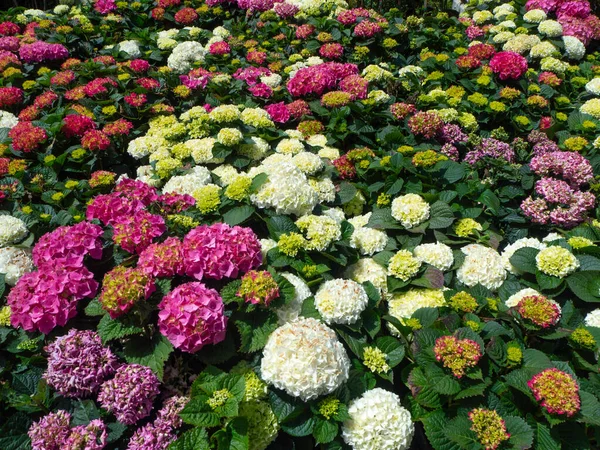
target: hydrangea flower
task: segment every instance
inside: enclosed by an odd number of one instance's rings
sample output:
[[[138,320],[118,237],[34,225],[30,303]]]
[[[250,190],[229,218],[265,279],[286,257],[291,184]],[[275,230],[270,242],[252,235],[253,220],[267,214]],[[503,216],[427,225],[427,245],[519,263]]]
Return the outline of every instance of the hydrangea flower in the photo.
[[[159,306],[159,318],[158,323],[160,332],[177,348],[190,353],[198,352],[204,345],[221,342],[225,338],[227,319],[224,315],[224,306],[221,298],[215,290],[207,288],[204,284],[197,282],[192,282],[180,285],[164,297]]]
[[[536,267],[542,272],[548,275],[563,278],[578,269],[580,265],[579,260],[568,250],[559,246],[552,246],[542,249],[536,256]]]
[[[0,249],[0,273],[4,274],[6,284],[13,287],[23,275],[32,271],[34,267],[33,261],[31,255],[31,250],[17,247],[5,247]]]
[[[516,306],[516,309],[523,318],[542,328],[547,328],[557,324],[561,316],[561,309],[557,302],[540,295],[528,295],[521,299]]]
[[[71,329],[68,334],[59,337],[45,348],[48,353],[48,366],[43,376],[51,387],[56,390],[62,395],[67,397],[82,398],[97,392],[103,381],[114,373],[118,365],[117,359],[109,348],[103,346],[98,334],[93,331],[82,331]]]
[[[127,364],[119,367],[116,372],[114,378],[110,379],[102,384],[98,396],[98,401],[104,409],[114,414],[118,421],[126,425],[132,425],[149,415],[152,409],[152,404],[155,398],[160,392],[159,388],[160,382],[154,373],[147,367],[136,364]]]
[[[430,210],[430,206],[420,195],[411,193],[395,198],[392,202],[392,216],[397,220],[401,222],[402,226],[408,229],[413,228],[417,226],[429,218]]]
[[[62,450],[70,431],[69,423],[71,418],[70,414],[66,411],[62,410],[49,413],[38,421],[33,423],[29,429],[28,434],[31,440],[31,445],[33,450]]]
[[[153,277],[171,277],[184,274],[183,259],[182,243],[177,237],[169,237],[164,242],[151,244],[142,252],[139,257],[137,267],[146,274]]]
[[[109,313],[110,317],[114,319],[126,313],[139,301],[147,299],[155,290],[155,285],[151,277],[150,277],[139,269],[133,268],[127,268],[123,266],[117,266],[104,276],[102,291],[98,300],[104,309]]]
[[[261,378],[276,387],[284,390],[290,395],[307,401],[332,392],[340,386],[348,379],[350,362],[343,345],[339,342],[334,331],[313,318],[300,318],[295,321],[281,326],[270,335],[265,346],[261,363]]]
[[[472,422],[471,429],[477,436],[478,441],[483,445],[486,450],[496,450],[502,443],[510,438],[510,434],[506,430],[506,424],[497,411],[480,408],[475,408],[468,413],[468,419]]]
[[[445,244],[437,242],[439,243],[420,244],[413,251],[414,257],[420,261],[428,264],[442,271],[448,270],[454,262],[454,257],[452,251],[452,249]]]
[[[496,290],[500,288],[507,276],[501,256],[493,249],[484,246],[480,244],[470,244],[460,249],[466,256],[462,264],[456,273],[458,280],[466,286],[471,287],[479,284],[491,290]]]
[[[13,244],[16,244],[27,236],[28,232],[26,224],[20,219],[4,214],[0,215],[0,248]]]
[[[468,368],[475,367],[482,355],[480,345],[476,342],[469,339],[459,339],[453,336],[442,336],[436,340],[433,350],[435,355],[436,360],[441,362],[443,366],[451,370],[453,374],[456,378],[462,378]]]
[[[531,378],[527,383],[537,401],[551,414],[564,415],[570,417],[579,411],[581,402],[579,395],[579,387],[577,382],[571,375],[556,368],[550,368],[542,371]]]
[[[324,282],[319,288],[315,296],[315,306],[323,318],[326,323],[353,324],[360,318],[360,314],[364,311],[368,303],[368,297],[366,292],[361,285],[351,280],[337,279],[333,279]]]
[[[261,271],[251,270],[242,277],[240,286],[236,294],[237,296],[242,298],[247,302],[260,305],[268,306],[271,301],[279,297],[279,287],[270,272],[266,271]]]

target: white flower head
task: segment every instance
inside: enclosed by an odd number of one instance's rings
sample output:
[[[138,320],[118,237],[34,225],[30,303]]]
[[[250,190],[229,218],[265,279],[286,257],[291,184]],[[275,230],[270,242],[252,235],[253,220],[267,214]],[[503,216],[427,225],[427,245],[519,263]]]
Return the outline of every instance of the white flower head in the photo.
[[[353,324],[360,318],[360,314],[364,311],[368,303],[368,297],[362,285],[352,280],[338,279],[332,279],[324,282],[319,288],[315,296],[315,306],[325,321],[326,323]]]

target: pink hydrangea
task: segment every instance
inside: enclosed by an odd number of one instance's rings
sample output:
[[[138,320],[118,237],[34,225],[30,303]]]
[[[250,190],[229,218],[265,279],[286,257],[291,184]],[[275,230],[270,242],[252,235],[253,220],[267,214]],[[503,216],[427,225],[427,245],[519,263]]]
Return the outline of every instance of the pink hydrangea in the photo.
[[[177,237],[169,237],[164,242],[151,244],[141,253],[138,262],[138,268],[145,273],[154,277],[171,277],[184,274],[182,243]]]
[[[577,1],[567,1],[561,4],[557,9],[556,14],[559,19],[563,16],[568,16],[575,17],[583,19],[587,18],[591,12],[591,8],[590,3],[586,1],[579,0]]]
[[[83,266],[83,259],[88,255],[94,259],[100,259],[102,256],[102,243],[101,238],[103,231],[101,227],[87,222],[82,222],[72,226],[62,226],[49,233],[47,233],[40,238],[34,247],[32,253],[33,261],[38,268],[49,266],[79,267]]]
[[[364,37],[369,38],[382,31],[381,26],[377,23],[366,20],[362,20],[354,29],[354,35],[360,37]]]
[[[555,10],[560,2],[560,0],[528,0],[525,6],[526,10],[529,11],[533,9],[541,9],[548,13]]]
[[[286,123],[290,119],[291,115],[287,107],[284,102],[278,102],[280,103],[271,104],[265,107],[265,109],[273,121],[277,123]]]
[[[70,432],[69,424],[71,417],[67,411],[59,410],[56,412],[52,412],[43,417],[38,421],[33,423],[29,429],[28,434],[31,440],[31,444],[32,450],[63,450],[63,446]]]
[[[172,192],[173,193],[167,193],[162,195],[157,198],[157,201],[160,205],[162,212],[169,214],[179,213],[186,210],[195,205],[196,201],[193,197],[187,194],[180,194]]]
[[[208,288],[200,282],[191,282],[179,286],[164,297],[159,306],[159,316],[158,323],[160,332],[177,348],[190,353],[194,353],[200,350],[203,346],[220,342],[225,338],[226,332],[227,318],[223,315],[224,307],[223,302],[217,291]]]
[[[270,98],[273,94],[273,89],[269,86],[264,83],[258,83],[248,88],[250,92],[254,97],[266,98]]]
[[[92,202],[87,206],[86,216],[88,220],[97,219],[106,225],[112,225],[118,221],[123,216],[127,217],[132,215],[139,211],[143,210],[145,206],[141,201],[127,198],[116,193],[100,195],[93,198]]]
[[[160,236],[166,231],[166,227],[164,219],[159,215],[152,214],[144,210],[135,212],[132,216],[120,216],[113,225],[113,241],[127,252],[132,253],[140,253],[150,245],[154,239]]]
[[[136,268],[127,268],[123,266],[118,266],[104,275],[102,291],[99,297],[99,301],[102,306],[109,314],[112,319],[116,318],[129,311],[134,305],[140,301],[148,299],[155,290],[155,285],[152,278],[141,270]]]
[[[294,76],[287,82],[287,88],[291,95],[296,97],[308,95],[322,95],[325,91],[330,90],[336,87],[337,83],[347,76],[358,73],[358,67],[353,64],[346,64],[329,62],[299,69]]]
[[[465,156],[464,161],[470,164],[474,164],[478,161],[485,157],[496,159],[503,159],[508,162],[513,162],[515,155],[514,150],[507,143],[491,138],[484,138],[479,145],[476,146],[474,150],[468,152]]]
[[[519,79],[527,71],[528,67],[527,60],[517,52],[504,51],[495,54],[491,59],[489,65],[493,72],[499,75],[500,80],[515,79]]]
[[[209,53],[212,55],[225,55],[231,53],[231,49],[228,43],[224,41],[219,41],[211,44],[209,48]]]
[[[289,3],[282,2],[276,3],[273,9],[279,17],[284,18],[289,18],[294,16],[299,10],[297,6]]]
[[[63,326],[76,315],[77,301],[85,297],[92,297],[97,293],[98,283],[93,279],[93,274],[84,267],[78,268],[47,268],[26,274],[20,278],[16,285],[10,292],[7,298],[7,302],[11,309],[11,324],[15,327],[20,327],[28,331],[38,331],[47,334],[57,326]]]
[[[118,365],[117,359],[109,348],[103,346],[98,333],[91,331],[81,331],[72,328],[67,335],[60,336],[44,349],[48,354],[48,366],[43,376],[49,385],[63,396],[78,398],[86,397],[96,392],[104,381],[115,372]]]
[[[320,56],[330,59],[340,59],[343,54],[344,49],[342,45],[338,43],[325,43],[320,47],[319,52]]]
[[[63,120],[63,125],[61,130],[65,136],[65,137],[70,138],[75,136],[80,137],[84,135],[86,131],[96,128],[96,123],[89,117],[77,114],[68,114]]]
[[[105,15],[117,9],[117,6],[115,0],[96,0],[94,4],[94,9],[101,14]]]
[[[146,207],[157,200],[158,196],[157,189],[141,181],[129,178],[124,178],[119,182],[115,188],[115,191],[124,195],[128,198],[141,201]]]
[[[357,74],[353,74],[346,77],[340,81],[339,86],[342,91],[350,93],[352,95],[352,99],[366,99],[368,94],[368,89],[369,81]]]
[[[594,22],[590,22],[586,19],[565,15],[561,15],[558,20],[562,27],[564,36],[572,36],[578,38],[587,47],[595,34],[595,30],[590,26]]]
[[[555,368],[550,368],[542,371],[532,377],[527,384],[536,399],[546,410],[549,414],[565,415],[569,417],[577,413],[581,407],[581,401],[579,393],[579,386],[575,378],[568,373]]]
[[[593,168],[587,159],[583,156],[575,152],[554,151],[541,154],[532,158],[529,165],[532,171],[539,175],[547,175],[552,174],[560,176],[566,180],[574,187],[579,187],[591,181],[593,177]]]
[[[172,429],[160,425],[153,422],[138,428],[128,442],[127,450],[166,450],[172,442],[176,440],[177,436]]]
[[[37,41],[31,44],[23,44],[19,50],[19,55],[22,61],[29,63],[39,63],[47,61],[54,61],[67,59],[69,55],[67,48],[61,44],[52,44],[41,41]]]
[[[160,382],[152,370],[147,367],[136,364],[127,364],[118,368],[113,378],[103,383],[98,396],[98,400],[104,409],[114,414],[118,421],[126,425],[131,425],[146,417],[150,414],[154,400],[159,393],[159,388]]]
[[[257,237],[251,229],[237,226],[232,227],[223,223],[217,223],[212,225],[202,225],[193,229],[185,236],[183,244],[184,258],[184,264],[188,275],[199,280],[204,278],[221,279],[225,277],[233,278],[262,264],[261,247]]]
[[[107,440],[108,436],[106,426],[101,419],[96,419],[91,421],[88,425],[82,425],[71,428],[69,435],[61,447],[61,450],[102,450],[107,444]]]

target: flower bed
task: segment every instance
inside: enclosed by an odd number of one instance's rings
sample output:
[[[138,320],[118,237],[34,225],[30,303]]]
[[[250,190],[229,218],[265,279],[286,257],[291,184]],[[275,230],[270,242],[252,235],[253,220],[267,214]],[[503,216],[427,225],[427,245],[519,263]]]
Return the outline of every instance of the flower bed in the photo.
[[[332,450],[596,448],[600,423],[600,249],[600,211],[597,207],[600,169],[600,22],[586,1],[471,2],[457,18],[453,11],[413,16],[349,7],[344,1],[168,0],[129,2],[98,0],[44,11],[19,8],[0,13],[0,349],[0,448],[45,450],[80,449],[320,449]]]

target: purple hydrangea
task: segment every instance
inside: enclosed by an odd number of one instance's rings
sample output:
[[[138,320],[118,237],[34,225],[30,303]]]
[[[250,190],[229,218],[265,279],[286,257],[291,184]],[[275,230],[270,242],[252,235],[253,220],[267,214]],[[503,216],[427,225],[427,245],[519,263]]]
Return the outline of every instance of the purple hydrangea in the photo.
[[[464,159],[464,161],[470,164],[474,164],[478,161],[485,157],[490,157],[496,159],[503,159],[508,162],[512,162],[514,158],[514,150],[508,144],[493,138],[484,138],[480,144],[473,150],[467,153]]]
[[[71,417],[69,413],[63,410],[50,413],[31,425],[28,434],[31,440],[32,450],[63,450],[63,445],[67,438],[70,432],[69,424]]]
[[[170,427],[155,422],[153,423],[149,423],[137,429],[129,441],[127,448],[127,450],[164,450],[176,439],[176,435]]]
[[[147,367],[136,364],[128,364],[118,368],[113,378],[103,383],[98,396],[98,400],[107,411],[112,412],[121,423],[128,425],[134,424],[141,419],[147,417],[150,413],[152,409],[152,404],[154,400],[159,393],[159,388],[160,382],[154,373]]]
[[[106,427],[103,421],[98,419],[92,421],[87,425],[83,425],[72,428],[68,437],[61,447],[61,450],[101,450],[107,445],[107,434]]]
[[[66,335],[58,337],[55,341],[46,347],[46,351],[49,353],[48,364],[44,377],[50,386],[59,392],[62,396],[79,398],[88,396],[98,391],[101,384],[114,373],[118,366],[117,359],[109,348],[103,347],[99,335],[93,331],[81,331],[73,329]]]

